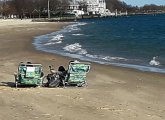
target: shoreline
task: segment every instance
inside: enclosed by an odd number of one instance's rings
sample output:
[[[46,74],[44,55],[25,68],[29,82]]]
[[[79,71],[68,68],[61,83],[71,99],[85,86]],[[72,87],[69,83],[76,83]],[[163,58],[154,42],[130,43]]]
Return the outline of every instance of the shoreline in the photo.
[[[20,25],[16,22],[11,26],[5,23],[6,27],[0,27],[0,90],[0,119],[4,119],[8,120],[13,119],[21,120],[36,119],[38,118],[42,120],[48,119],[55,120],[53,119],[74,120],[72,119],[81,120],[108,120],[117,120],[121,119],[128,120],[152,119],[157,120],[165,120],[165,95],[164,97],[165,85],[165,74],[149,73],[127,68],[118,67],[93,63],[91,65],[91,71],[88,73],[87,78],[88,87],[84,88],[65,88],[67,89],[59,88],[20,88],[16,89],[12,87],[14,81],[14,77],[13,73],[17,70],[17,65],[22,61],[30,61],[34,63],[39,63],[43,64],[43,68],[45,75],[49,72],[48,66],[51,65],[56,69],[62,64],[66,69],[69,61],[73,59],[71,58],[36,50],[32,43],[35,36],[41,35],[61,29],[65,25],[70,23],[28,23],[26,22]]]
[[[55,36],[62,35],[62,37],[65,37],[65,33],[68,33],[66,27],[69,28],[70,28],[69,26],[75,25],[77,26],[75,27],[80,26],[82,26],[78,24],[80,23],[75,23],[74,22],[72,23],[67,25],[61,29],[60,29],[57,31],[52,32],[47,34],[39,36],[38,36],[35,37],[33,42],[31,43],[34,45],[35,49],[41,51],[52,54],[65,57],[69,57],[71,59],[77,59],[81,61],[86,61],[91,62],[97,64],[112,66],[118,67],[120,68],[124,68],[133,69],[143,72],[156,73],[165,74],[165,69],[157,67],[158,66],[152,66],[133,64],[125,63],[115,62],[115,61],[111,63],[112,62],[106,61],[100,61],[102,60],[98,58],[98,59],[99,60],[95,59],[85,56],[87,55],[83,56],[79,55],[83,58],[74,58],[73,56],[78,55],[73,53],[69,53],[69,56],[67,53],[63,52],[57,53],[59,51],[53,52],[51,50],[47,49],[44,48],[44,45],[41,44],[41,45],[36,42],[39,41],[40,41],[40,36],[41,37],[41,39],[44,39],[45,36],[48,41],[50,39],[47,39],[48,36],[57,37]],[[58,34],[52,35],[50,34],[55,33],[57,33],[58,31]],[[59,40],[60,42],[63,40]],[[83,24],[87,24],[85,23],[83,23]],[[82,23],[81,23],[80,21],[81,25]],[[42,38],[41,36],[43,36]],[[61,39],[60,37],[59,39]],[[84,58],[82,57],[86,57]],[[39,40],[38,38],[39,37]]]

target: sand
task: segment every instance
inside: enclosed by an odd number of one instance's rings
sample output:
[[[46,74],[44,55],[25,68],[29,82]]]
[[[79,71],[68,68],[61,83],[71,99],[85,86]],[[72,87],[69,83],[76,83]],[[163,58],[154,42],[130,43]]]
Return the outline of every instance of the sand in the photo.
[[[45,75],[48,73],[48,66],[53,65],[57,69],[61,65],[67,66],[69,61],[74,59],[35,50],[34,46],[32,44],[34,37],[52,32],[60,29],[69,23],[38,23],[30,22],[30,20],[0,20],[0,120],[64,120],[165,120],[165,75],[163,74],[144,72],[132,69],[123,68],[119,67],[102,65],[93,63],[91,65],[91,70],[87,76],[88,86],[83,88],[20,88],[16,89],[12,87],[14,83],[14,77],[13,73],[17,70],[17,65],[22,61],[30,61],[34,63],[42,63]]]

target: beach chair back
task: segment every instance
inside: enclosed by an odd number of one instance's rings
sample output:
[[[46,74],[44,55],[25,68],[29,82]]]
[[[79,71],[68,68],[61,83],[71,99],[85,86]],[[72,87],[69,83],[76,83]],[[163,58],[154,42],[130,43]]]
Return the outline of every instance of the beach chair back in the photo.
[[[77,62],[70,62],[68,70],[68,74],[67,81],[69,84],[74,84],[85,83],[86,81],[86,76],[90,69],[90,63],[84,62],[79,62],[75,61]]]
[[[18,70],[18,83],[23,84],[30,84],[39,85],[41,80],[40,80],[42,76],[42,65],[40,64],[27,64],[21,63],[20,65],[19,63]]]

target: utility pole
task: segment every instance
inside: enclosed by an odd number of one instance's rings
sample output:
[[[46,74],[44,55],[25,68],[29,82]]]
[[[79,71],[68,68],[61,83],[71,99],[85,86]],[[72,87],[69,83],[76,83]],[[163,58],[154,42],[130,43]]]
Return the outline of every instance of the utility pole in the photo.
[[[50,9],[49,0],[48,1],[48,19],[50,19]]]

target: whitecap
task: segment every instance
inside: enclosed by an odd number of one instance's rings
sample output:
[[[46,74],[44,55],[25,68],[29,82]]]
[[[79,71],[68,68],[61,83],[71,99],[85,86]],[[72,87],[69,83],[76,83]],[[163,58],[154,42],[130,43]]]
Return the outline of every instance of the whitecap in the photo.
[[[153,57],[153,58],[149,63],[150,65],[155,66],[159,66],[160,64],[160,62],[156,60],[158,57]]]
[[[128,59],[120,57],[109,57],[113,60],[122,60],[127,61]]]
[[[61,41],[64,36],[62,34],[58,34],[58,35],[51,37],[53,38],[49,41]]]
[[[49,46],[47,45],[50,45],[61,44],[63,40],[64,37],[63,34],[58,34],[55,36],[51,36],[52,39],[48,40],[48,42],[43,45]]]
[[[76,22],[75,24],[67,26],[65,29],[67,32],[78,31],[82,29],[77,26],[82,26],[87,24],[89,23],[81,22]]]
[[[50,45],[61,44],[62,42],[63,41],[58,41],[56,42],[50,42],[43,44],[47,46]]]
[[[55,42],[50,42],[48,43],[43,44],[46,46],[51,45],[53,45],[57,43]]]
[[[87,57],[91,58],[95,58],[95,59],[100,57],[97,55],[86,54]]]
[[[79,43],[75,43],[73,44],[68,45],[63,48],[64,50],[72,53],[85,54],[88,52],[84,49],[82,49],[82,47]]]
[[[61,44],[63,42],[61,41],[57,41],[56,44]]]
[[[81,55],[87,54],[87,51],[85,49],[81,49],[78,53],[79,54],[83,54]]]
[[[89,23],[82,22],[78,22],[78,24],[76,25],[80,26],[87,25]]]
[[[121,60],[127,61],[127,59],[126,58],[118,57],[105,56],[105,57],[100,58],[107,61],[118,60],[118,61]]]
[[[85,34],[71,34],[74,36],[80,36]]]
[[[82,30],[80,28],[76,27],[71,27],[70,29],[71,31],[75,31]]]

